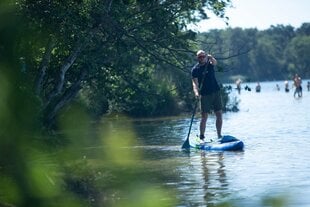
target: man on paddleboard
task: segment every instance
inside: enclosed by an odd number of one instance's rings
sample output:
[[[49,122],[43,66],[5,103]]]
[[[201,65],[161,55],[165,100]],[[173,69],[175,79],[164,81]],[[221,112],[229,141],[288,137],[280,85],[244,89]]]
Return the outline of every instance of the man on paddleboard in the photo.
[[[200,50],[196,53],[197,57],[198,63],[193,67],[191,72],[192,76],[192,80],[193,90],[195,97],[201,101],[201,111],[200,134],[200,138],[203,142],[205,138],[205,131],[208,114],[212,111],[214,111],[216,118],[216,127],[218,138],[222,137],[221,133],[222,127],[222,101],[219,84],[216,79],[215,74],[214,66],[217,64],[217,60],[213,56],[209,54],[207,55],[204,50]]]

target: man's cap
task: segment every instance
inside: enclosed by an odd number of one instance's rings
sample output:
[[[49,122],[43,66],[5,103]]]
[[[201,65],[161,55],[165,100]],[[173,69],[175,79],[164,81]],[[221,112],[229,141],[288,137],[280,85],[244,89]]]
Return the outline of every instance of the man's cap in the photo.
[[[200,50],[195,54],[198,56],[202,54],[206,54],[204,50]]]

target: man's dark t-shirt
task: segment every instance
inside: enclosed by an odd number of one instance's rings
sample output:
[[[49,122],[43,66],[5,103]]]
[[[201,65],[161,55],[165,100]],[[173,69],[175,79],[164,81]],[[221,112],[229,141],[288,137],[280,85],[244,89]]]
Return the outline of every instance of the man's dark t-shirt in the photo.
[[[192,78],[198,78],[199,85],[199,89],[201,86],[201,82],[203,78],[204,74],[206,74],[205,75],[202,87],[200,91],[200,95],[207,95],[211,94],[220,90],[219,84],[217,82],[215,75],[214,65],[210,64],[205,64],[201,66],[200,66],[198,62],[192,69],[191,74],[192,74]]]

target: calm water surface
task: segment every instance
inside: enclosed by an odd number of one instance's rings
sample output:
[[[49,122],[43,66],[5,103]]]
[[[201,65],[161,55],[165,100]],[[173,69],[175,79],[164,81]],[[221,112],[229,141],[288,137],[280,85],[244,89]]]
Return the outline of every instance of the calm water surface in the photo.
[[[283,82],[268,82],[261,83],[262,89],[261,94],[254,91],[256,83],[248,84],[253,90],[250,92],[242,90],[240,95],[234,94],[241,100],[239,105],[240,111],[236,113],[224,113],[223,134],[233,135],[244,141],[245,147],[244,152],[209,152],[193,151],[186,153],[180,149],[183,142],[187,135],[190,122],[191,115],[160,120],[146,121],[135,121],[134,124],[141,146],[136,146],[141,148],[150,162],[159,162],[161,167],[155,169],[151,168],[147,170],[168,175],[163,182],[157,184],[177,191],[178,206],[209,206],[230,200],[242,206],[262,206],[261,201],[264,196],[284,196],[288,206],[310,206],[310,107],[310,92],[308,92],[304,80],[303,97],[299,99],[293,98],[293,89],[288,93],[284,93],[284,86]],[[215,120],[213,116],[208,119],[206,136],[212,138],[216,136],[215,125]],[[192,130],[193,135],[198,133],[199,119],[195,119]],[[276,91],[276,83],[280,85],[280,91]]]

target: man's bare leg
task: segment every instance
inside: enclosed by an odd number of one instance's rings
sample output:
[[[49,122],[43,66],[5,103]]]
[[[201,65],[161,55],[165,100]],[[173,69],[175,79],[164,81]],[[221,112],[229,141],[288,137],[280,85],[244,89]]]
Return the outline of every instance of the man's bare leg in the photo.
[[[222,110],[217,111],[215,112],[216,118],[216,127],[218,138],[222,137],[222,134],[221,133],[223,120],[222,119]]]
[[[204,137],[206,125],[207,120],[208,116],[208,114],[204,112],[203,111],[201,115],[200,130],[200,138],[203,139]]]

